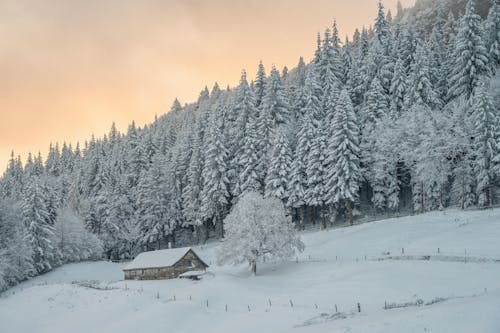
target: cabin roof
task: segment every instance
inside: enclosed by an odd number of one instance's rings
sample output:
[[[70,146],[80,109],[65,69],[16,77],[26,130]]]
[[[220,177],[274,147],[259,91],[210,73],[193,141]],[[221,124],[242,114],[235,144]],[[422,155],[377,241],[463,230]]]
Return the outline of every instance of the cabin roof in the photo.
[[[122,270],[128,270],[141,269],[152,268],[169,267],[174,265],[186,255],[193,248],[189,247],[182,248],[168,249],[161,250],[144,252],[140,254],[130,263]],[[195,255],[204,265],[208,267],[198,256],[193,250],[193,252]]]

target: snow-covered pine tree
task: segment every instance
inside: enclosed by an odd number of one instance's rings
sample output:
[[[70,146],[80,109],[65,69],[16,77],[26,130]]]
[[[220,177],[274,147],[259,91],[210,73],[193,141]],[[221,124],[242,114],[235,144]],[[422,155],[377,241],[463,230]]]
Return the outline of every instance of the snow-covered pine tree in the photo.
[[[317,132],[317,127],[320,123],[314,117],[322,115],[321,100],[322,90],[318,80],[318,75],[315,64],[311,64],[308,69],[303,91],[304,93],[305,104],[301,112],[304,116],[301,121],[297,135],[297,143],[291,169],[291,173],[290,196],[288,202],[288,206],[298,209],[307,204],[308,202],[307,194],[308,190],[308,182],[307,171],[309,154],[313,145],[313,141]],[[301,216],[301,222],[304,222],[305,216]]]
[[[408,110],[414,105],[420,104],[421,105],[425,105],[432,109],[437,108],[441,105],[438,95],[435,90],[431,81],[431,75],[429,63],[429,59],[427,51],[428,47],[418,43],[415,54],[415,60],[411,66],[411,71],[407,81],[407,93],[405,96],[405,106]]]
[[[483,40],[484,32],[481,22],[481,18],[475,11],[474,0],[468,0],[465,13],[461,18],[456,38],[452,57],[454,59],[449,79],[450,85],[448,94],[450,100],[461,96],[470,97],[474,89],[478,84],[482,75],[488,74],[489,70],[488,63],[489,57]]]
[[[45,273],[60,264],[60,254],[54,241],[54,222],[51,217],[51,214],[47,205],[47,196],[49,189],[43,184],[39,184],[40,180],[33,179],[28,184],[24,199],[22,202],[22,217],[27,230],[27,239],[33,250],[33,262],[37,273]]]
[[[19,222],[20,213],[17,206],[2,200],[0,203],[0,292],[5,289],[33,276],[36,272],[33,263],[33,250],[31,246],[28,242],[27,231],[24,224]]]
[[[255,97],[256,98],[255,105],[256,107],[260,107],[261,104],[263,100],[266,88],[266,84],[267,80],[264,66],[262,62],[263,61],[260,61],[258,66],[258,70],[255,81],[254,80],[253,86]]]
[[[321,52],[320,62],[316,68],[319,74],[319,79],[322,89],[322,95],[321,99],[323,112],[327,120],[330,120],[333,116],[335,104],[338,94],[340,83],[340,79],[343,75],[342,70],[342,62],[340,58],[339,50],[333,44],[329,29],[326,29]]]
[[[261,156],[260,143],[257,125],[258,118],[254,115],[250,114],[246,126],[243,148],[240,154],[238,163],[240,164],[242,170],[239,176],[239,184],[238,188],[240,195],[250,191],[253,192],[263,193],[263,184],[260,175],[259,164]]]
[[[474,169],[477,179],[477,195],[479,207],[491,206],[491,189],[495,179],[495,175],[493,171],[493,161],[498,158],[500,152],[497,146],[498,138],[498,129],[500,125],[500,119],[498,113],[493,104],[485,83],[481,82],[475,89],[472,99],[472,119],[474,126],[474,149],[476,157],[474,161]]]
[[[484,24],[485,28],[485,35],[484,39],[486,48],[489,54],[490,60],[490,67],[492,71],[495,71],[497,66],[500,65],[500,5],[498,0],[491,0],[491,6],[489,11],[488,16]]]
[[[378,11],[376,20],[374,25],[375,31],[375,35],[378,40],[383,47],[387,50],[389,46],[391,35],[390,25],[386,18],[382,1],[378,1]]]
[[[198,120],[195,125],[196,130],[193,134],[192,144],[192,152],[187,172],[187,183],[183,190],[182,194],[184,214],[184,226],[193,226],[195,229],[201,225],[202,221],[200,217],[200,210],[201,200],[200,196],[203,183],[202,175],[203,165],[203,158],[202,145],[200,135],[200,130],[202,125]]]
[[[288,97],[277,69],[273,66],[267,83],[262,101],[262,113],[269,114],[273,120],[273,127],[275,128],[280,125],[289,125],[290,119],[290,107],[288,101]]]
[[[327,193],[328,200],[325,203],[332,204],[338,204],[344,201],[347,213],[347,219],[352,226],[353,218],[352,214],[353,204],[357,201],[361,178],[359,167],[359,156],[360,152],[359,141],[359,135],[360,131],[357,118],[347,90],[343,89],[337,102],[333,119],[331,126],[335,135],[328,140],[327,151],[327,162],[331,167],[325,170]]]
[[[394,67],[394,72],[393,77],[391,81],[390,96],[390,110],[389,114],[393,120],[398,119],[403,109],[404,105],[404,98],[406,94],[406,89],[407,79],[403,65],[403,59],[398,58]]]
[[[290,195],[290,172],[292,157],[290,148],[286,134],[282,128],[279,128],[274,136],[272,152],[271,151],[269,169],[265,181],[265,197],[275,197],[281,200],[285,205]]]
[[[219,106],[210,121],[210,127],[208,137],[206,138],[205,159],[204,167],[202,172],[203,182],[203,187],[201,193],[201,205],[200,212],[203,220],[212,222],[216,228],[218,237],[224,237],[224,231],[222,221],[228,205],[230,195],[228,191],[229,183],[227,177],[227,156],[228,152],[225,143],[225,139],[223,136],[224,120],[224,106]]]
[[[361,113],[361,122],[365,128],[372,124],[377,120],[389,114],[389,107],[386,94],[384,89],[382,86],[377,76],[371,81],[370,87],[365,96],[365,100],[363,109]]]
[[[353,60],[352,57],[351,44],[346,36],[346,40],[343,46],[342,51],[341,53],[343,66],[342,67],[342,75],[341,82],[344,86],[348,84],[349,78],[349,73],[352,67]]]

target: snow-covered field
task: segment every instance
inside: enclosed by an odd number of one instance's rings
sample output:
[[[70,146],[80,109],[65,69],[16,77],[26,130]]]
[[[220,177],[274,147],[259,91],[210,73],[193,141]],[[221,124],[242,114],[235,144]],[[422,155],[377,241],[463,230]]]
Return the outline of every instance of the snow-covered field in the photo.
[[[216,243],[195,249],[207,263],[213,263],[203,281],[172,280],[164,281],[123,281],[121,269],[124,265],[105,262],[93,262],[67,265],[9,290],[0,297],[0,333],[45,332],[55,333],[102,332],[115,333],[140,332],[328,332],[469,332],[500,333],[500,209],[480,211],[447,211],[389,220],[321,232],[309,232],[301,235],[307,249],[295,260],[285,263],[266,263],[258,267],[258,276],[252,278],[246,265],[236,267],[215,265]]]

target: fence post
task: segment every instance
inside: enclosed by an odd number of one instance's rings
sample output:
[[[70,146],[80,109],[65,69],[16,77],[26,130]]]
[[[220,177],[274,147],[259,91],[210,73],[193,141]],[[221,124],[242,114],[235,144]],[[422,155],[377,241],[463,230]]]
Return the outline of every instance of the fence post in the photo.
[[[384,304],[384,310],[387,310],[387,301],[385,301]]]
[[[228,307],[226,303],[225,308],[225,312],[229,311],[228,310]]]
[[[360,313],[361,312],[361,308],[360,303],[357,303],[358,312]]]
[[[338,313],[338,309],[336,303],[335,306],[335,312]]]
[[[405,253],[404,250],[404,248],[401,249],[403,255]]]
[[[208,300],[207,298],[206,303],[206,304],[207,309],[209,305]]]
[[[438,246],[437,253],[440,254],[440,248]]]

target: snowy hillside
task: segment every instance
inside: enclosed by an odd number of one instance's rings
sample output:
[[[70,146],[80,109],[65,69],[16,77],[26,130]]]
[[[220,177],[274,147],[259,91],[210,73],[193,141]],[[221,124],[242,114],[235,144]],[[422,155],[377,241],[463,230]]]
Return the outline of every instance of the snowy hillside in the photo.
[[[296,260],[284,263],[268,263],[259,267],[259,276],[251,277],[247,265],[216,267],[214,255],[218,242],[195,249],[210,266],[209,273],[202,281],[171,280],[167,281],[122,281],[121,263],[91,262],[67,265],[10,289],[0,297],[0,314],[1,332],[51,332],[109,332],[283,332],[471,332],[498,333],[500,329],[500,246],[498,240],[500,233],[500,209],[468,212],[451,210],[383,221],[321,232],[309,232],[301,235],[307,250]]]

